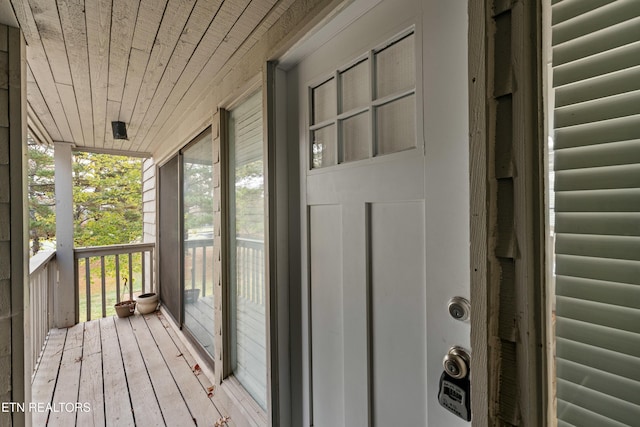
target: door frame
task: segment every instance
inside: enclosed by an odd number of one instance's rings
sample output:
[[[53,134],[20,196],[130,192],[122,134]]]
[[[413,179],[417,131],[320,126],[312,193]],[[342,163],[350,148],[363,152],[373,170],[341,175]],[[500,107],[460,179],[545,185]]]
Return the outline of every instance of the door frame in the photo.
[[[517,3],[485,0],[469,0],[469,88],[471,211],[471,293],[473,308],[471,312],[471,335],[473,351],[471,369],[473,426],[496,425],[504,421],[526,425],[546,425],[548,408],[546,340],[548,334],[546,308],[547,277],[546,248],[545,156],[544,151],[546,146],[543,111],[542,18],[541,6],[537,0],[525,0]],[[506,259],[515,264],[515,273],[511,279],[502,280],[500,262]],[[498,174],[499,155],[509,152],[507,172]],[[511,108],[501,108],[500,99],[511,99]],[[505,240],[512,243],[511,251],[500,247]],[[500,330],[500,323],[513,325],[510,331]]]

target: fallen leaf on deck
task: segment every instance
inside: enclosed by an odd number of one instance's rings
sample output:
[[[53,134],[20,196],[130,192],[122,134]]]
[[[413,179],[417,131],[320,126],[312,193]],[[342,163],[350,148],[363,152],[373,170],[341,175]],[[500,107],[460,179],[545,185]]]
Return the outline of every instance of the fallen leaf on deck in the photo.
[[[176,355],[176,357],[180,357],[183,356],[183,353],[178,353],[180,354]]]
[[[202,372],[200,367],[199,364],[195,364],[193,368],[193,373],[194,371],[195,375],[199,375]]]
[[[215,388],[215,386],[211,386],[207,388],[207,395],[209,398],[213,397]]]
[[[217,420],[214,426],[217,427],[223,427],[228,425],[228,421],[230,420],[230,416],[223,416]]]

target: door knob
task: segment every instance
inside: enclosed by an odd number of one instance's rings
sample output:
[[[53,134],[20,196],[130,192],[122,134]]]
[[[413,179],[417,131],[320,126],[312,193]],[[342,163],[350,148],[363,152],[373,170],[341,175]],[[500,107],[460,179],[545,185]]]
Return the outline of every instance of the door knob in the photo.
[[[468,352],[459,346],[455,346],[450,348],[443,360],[443,366],[445,371],[441,376],[439,384],[438,400],[441,405],[448,410],[459,417],[467,421],[471,421],[470,390],[469,368],[470,356]]]
[[[470,356],[464,349],[458,346],[454,346],[449,349],[443,360],[443,366],[446,373],[453,378],[458,379],[464,378],[468,375],[469,371]]]

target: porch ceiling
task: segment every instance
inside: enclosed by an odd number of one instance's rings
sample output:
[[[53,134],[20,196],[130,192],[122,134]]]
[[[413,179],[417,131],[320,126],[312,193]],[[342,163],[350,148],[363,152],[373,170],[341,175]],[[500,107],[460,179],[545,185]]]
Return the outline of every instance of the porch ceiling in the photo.
[[[217,74],[229,72],[235,62],[255,44],[291,4],[294,0],[11,0],[14,12],[27,42],[27,93],[30,123],[34,133],[38,133],[37,128],[45,129],[51,140],[69,142],[88,149],[146,152],[153,153],[166,135],[189,116],[190,108],[210,91],[211,82]],[[124,121],[127,125],[128,141],[112,139],[111,121]]]

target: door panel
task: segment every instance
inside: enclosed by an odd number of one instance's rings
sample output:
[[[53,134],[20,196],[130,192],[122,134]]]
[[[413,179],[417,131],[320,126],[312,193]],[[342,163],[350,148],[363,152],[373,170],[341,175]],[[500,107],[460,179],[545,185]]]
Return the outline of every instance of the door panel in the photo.
[[[300,160],[302,237],[302,317],[304,426],[460,426],[469,425],[439,405],[437,395],[442,359],[451,345],[469,346],[469,324],[451,319],[446,304],[451,296],[469,296],[468,107],[466,64],[467,22],[466,2],[384,0],[329,39],[288,73],[289,88],[297,97],[289,114],[297,123]]]
[[[371,323],[372,337],[373,415],[377,425],[395,425],[398,413],[402,413],[403,425],[419,426],[426,418],[425,364],[426,360],[426,294],[424,264],[425,255],[424,234],[424,206],[422,202],[396,202],[392,203],[375,203],[371,205],[371,235],[370,242],[371,264]]]
[[[345,372],[343,359],[344,335],[343,308],[341,262],[342,264],[341,231],[341,208],[336,205],[311,206],[309,211],[311,270],[311,337],[312,379],[314,388],[313,405],[317,425],[337,426],[344,425],[344,402],[343,381]]]

